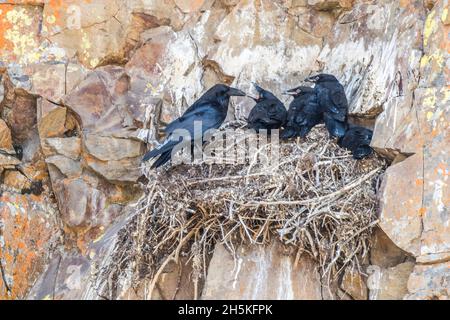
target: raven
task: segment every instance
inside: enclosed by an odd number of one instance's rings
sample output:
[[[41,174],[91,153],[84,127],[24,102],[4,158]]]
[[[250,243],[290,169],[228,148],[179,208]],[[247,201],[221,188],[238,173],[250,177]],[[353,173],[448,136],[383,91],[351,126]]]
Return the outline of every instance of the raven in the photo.
[[[281,135],[281,139],[287,139],[300,136],[298,137],[304,138],[311,130],[315,126],[323,121],[323,116],[318,103],[315,89],[304,86],[300,86],[296,88],[288,90],[285,94],[292,95],[294,98],[289,107],[285,129]]]
[[[323,113],[323,118],[330,135],[337,138],[344,136],[347,128],[348,104],[344,89],[335,76],[328,74],[320,74],[306,79],[304,81],[314,82],[317,97],[319,105]]]
[[[254,87],[258,92],[258,97],[254,98],[256,104],[251,111],[247,119],[248,127],[256,130],[257,132],[262,129],[266,129],[268,130],[281,128],[285,124],[287,116],[287,112],[284,105],[275,95],[268,91],[261,88],[257,84],[253,83]]]
[[[178,144],[183,141],[182,137],[177,139],[173,135],[177,129],[182,129],[188,131],[193,142],[194,138],[194,122],[201,122],[202,136],[208,129],[215,129],[219,128],[226,118],[228,110],[229,100],[231,96],[247,96],[243,91],[221,84],[217,84],[211,88],[186,110],[182,116],[168,124],[164,130],[167,136],[163,144],[156,148],[150,151],[143,157],[143,161],[147,161],[152,158],[160,156],[153,164],[151,168],[157,168],[163,165],[171,159],[171,154],[174,147]]]
[[[338,145],[351,151],[354,159],[362,159],[372,154],[373,151],[370,145],[372,139],[373,131],[362,127],[355,126],[348,129],[343,137],[338,138]]]

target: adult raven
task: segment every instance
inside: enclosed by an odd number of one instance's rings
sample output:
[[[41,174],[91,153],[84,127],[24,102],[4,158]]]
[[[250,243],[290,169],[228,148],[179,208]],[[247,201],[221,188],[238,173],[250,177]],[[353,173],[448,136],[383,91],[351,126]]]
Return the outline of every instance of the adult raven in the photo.
[[[373,131],[362,127],[355,126],[348,129],[343,137],[338,138],[338,145],[351,151],[354,159],[362,159],[372,154],[373,151],[370,145],[372,139]]]
[[[259,87],[257,84],[253,83],[254,87],[258,92],[258,96],[254,98],[256,104],[251,111],[247,119],[248,127],[256,130],[257,132],[262,129],[266,129],[269,130],[274,129],[278,129],[282,127],[286,121],[287,116],[287,112],[285,107],[283,103],[272,93]]]
[[[243,91],[221,84],[217,84],[211,88],[204,94],[192,105],[187,109],[181,117],[171,122],[164,130],[167,136],[163,144],[143,156],[143,161],[147,161],[152,158],[160,156],[153,164],[151,168],[157,168],[163,165],[171,159],[171,154],[174,147],[183,140],[183,137],[178,137],[174,134],[176,130],[184,130],[189,132],[192,143],[194,139],[194,122],[201,122],[201,130],[202,136],[208,129],[215,129],[219,128],[226,118],[228,110],[229,100],[231,96],[243,96],[247,95]]]
[[[320,74],[308,78],[304,81],[314,82],[317,97],[319,105],[323,113],[323,118],[330,135],[337,138],[344,136],[347,128],[348,104],[344,89],[335,76],[328,74]]]
[[[323,116],[318,103],[315,89],[304,86],[299,86],[299,87],[286,91],[286,94],[293,96],[294,98],[289,107],[285,128],[281,135],[281,139],[287,139],[295,137],[299,137],[304,138],[311,130],[315,126],[323,121]]]

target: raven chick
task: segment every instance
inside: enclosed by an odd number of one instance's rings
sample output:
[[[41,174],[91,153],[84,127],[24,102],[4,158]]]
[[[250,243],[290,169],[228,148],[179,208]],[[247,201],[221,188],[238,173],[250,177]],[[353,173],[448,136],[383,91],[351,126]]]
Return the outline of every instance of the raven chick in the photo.
[[[288,90],[285,94],[292,95],[294,98],[289,107],[285,129],[281,135],[282,140],[296,137],[304,138],[311,130],[315,126],[323,121],[323,117],[318,102],[315,89],[304,86],[300,86],[296,88]]]
[[[344,136],[347,128],[348,106],[348,103],[343,86],[339,82],[333,75],[327,74],[321,74],[304,79],[305,81],[314,82],[317,97],[319,105],[323,113],[323,118],[327,128],[331,136],[340,138]]]
[[[354,159],[362,159],[372,154],[373,150],[370,145],[372,139],[373,131],[362,127],[355,126],[347,130],[344,136],[338,139],[338,145],[351,151]]]
[[[143,162],[153,158],[160,156],[153,164],[151,168],[157,168],[163,165],[171,159],[171,154],[174,147],[178,144],[183,141],[183,137],[177,138],[173,137],[173,133],[178,129],[188,131],[191,137],[191,141],[194,142],[194,122],[201,122],[202,135],[210,129],[216,129],[220,127],[226,118],[228,110],[229,100],[231,96],[245,96],[246,94],[242,91],[219,83],[211,88],[204,94],[192,105],[187,109],[181,117],[168,124],[164,130],[167,136],[163,144],[153,150],[149,151],[143,158]]]
[[[251,99],[255,100],[256,104],[250,112],[247,120],[249,128],[254,129],[258,132],[262,129],[266,129],[268,130],[281,128],[285,124],[287,117],[287,112],[285,107],[283,103],[272,93],[259,87],[257,84],[253,83],[254,87],[258,92],[258,97]]]

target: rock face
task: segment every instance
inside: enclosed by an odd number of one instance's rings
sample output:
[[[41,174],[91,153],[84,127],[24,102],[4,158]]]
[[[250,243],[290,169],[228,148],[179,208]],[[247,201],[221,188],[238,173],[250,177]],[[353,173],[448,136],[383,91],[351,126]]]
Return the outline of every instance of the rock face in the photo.
[[[448,39],[450,18],[448,1],[320,0],[200,0],[192,1],[94,0],[38,1],[8,1],[0,4],[0,210],[0,298],[85,298],[100,299],[98,288],[89,281],[99,264],[110,262],[119,227],[129,216],[128,208],[139,195],[140,161],[148,143],[154,143],[161,125],[176,117],[208,88],[218,82],[231,84],[249,92],[252,80],[280,95],[286,89],[296,86],[309,74],[322,71],[336,74],[345,87],[351,115],[374,126],[373,148],[394,161],[386,172],[380,193],[380,222],[365,274],[347,272],[341,283],[330,289],[322,286],[314,261],[303,255],[296,263],[276,244],[263,248],[239,247],[236,262],[221,245],[215,249],[203,289],[196,295],[205,298],[249,298],[324,299],[337,297],[359,299],[448,299],[450,246],[448,159],[449,139]],[[160,290],[149,297],[145,295],[145,281],[132,290],[125,278],[115,295],[124,299],[141,298],[194,298],[196,289],[189,282],[188,263],[183,271],[168,269],[159,285]],[[253,105],[249,99],[233,99],[228,119],[244,119]],[[179,272],[183,286],[177,290]]]
[[[294,259],[283,255],[281,246],[276,243],[267,248],[240,248],[234,257],[221,245],[217,246],[209,266],[209,270],[202,298],[207,299],[232,300],[239,299],[254,300],[277,299],[281,300],[306,299],[321,300],[323,289],[320,280],[320,276],[314,262],[307,256],[301,257],[295,266]]]

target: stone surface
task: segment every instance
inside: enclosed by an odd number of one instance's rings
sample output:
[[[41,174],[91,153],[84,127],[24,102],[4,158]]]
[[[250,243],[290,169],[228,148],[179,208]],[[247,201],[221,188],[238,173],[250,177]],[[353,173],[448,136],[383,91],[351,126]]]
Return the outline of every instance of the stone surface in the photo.
[[[31,88],[31,92],[53,102],[59,103],[61,99],[66,93],[66,65],[62,63],[54,64],[56,63],[40,63],[33,65],[30,69],[32,86]]]
[[[36,99],[32,96],[22,89],[16,89],[8,77],[5,82],[5,95],[4,99],[1,103],[0,111],[1,113],[1,118],[8,124],[15,142],[21,143],[28,139],[33,133],[34,128],[37,122],[36,103]]]
[[[80,162],[78,162],[66,157],[58,155],[53,155],[55,156],[48,157],[46,158],[46,162],[53,165],[58,168],[61,172],[63,174],[67,177],[69,178],[78,177],[82,174],[82,170]]]
[[[39,29],[40,21],[42,17],[41,8],[37,6],[25,5],[14,5],[3,1],[0,4],[0,60],[14,62],[27,63],[36,61],[35,52],[39,45]]]
[[[420,255],[420,240],[422,232],[422,215],[424,214],[423,201],[423,154],[416,154],[401,162],[387,169],[383,183],[381,199],[381,204],[380,226],[387,235],[397,246],[415,256]],[[401,194],[398,190],[402,190]]]
[[[346,272],[342,280],[341,286],[340,286],[343,291],[347,294],[351,296],[355,300],[368,300],[368,289],[364,279],[362,275],[356,271],[357,272]]]
[[[45,154],[47,156],[57,155],[58,154],[69,158],[73,160],[79,159],[81,152],[81,139],[77,137],[69,137],[67,138],[49,138],[45,139],[42,143],[42,147]]]
[[[131,217],[121,217],[117,222],[102,232],[89,246],[84,254],[71,251],[56,255],[50,262],[47,267],[29,293],[27,298],[40,300],[45,299],[90,299],[101,300],[115,298],[122,299],[165,299],[194,299],[194,289],[191,279],[192,266],[183,259],[181,271],[175,267],[162,274],[157,287],[162,290],[156,290],[150,298],[148,294],[148,280],[142,280],[138,287],[130,287],[130,280],[125,276],[118,279],[116,292],[111,292],[109,288],[110,284],[98,271],[115,262],[113,249],[119,239],[119,232]],[[180,277],[180,287],[178,287],[178,277]]]
[[[397,246],[395,244],[386,234],[381,228],[377,228],[373,234],[372,247],[370,254],[370,261],[371,265],[378,266],[382,268],[386,268],[393,267],[399,264],[405,262],[409,258],[408,254]]]
[[[0,300],[7,299],[23,299],[28,291],[29,287],[44,269],[51,253],[51,249],[58,243],[60,234],[56,221],[56,210],[51,201],[43,196],[38,197],[31,195],[32,196],[19,195],[8,193],[4,193],[0,197],[0,263],[2,274],[0,278]]]
[[[406,295],[406,299],[414,299],[418,300],[427,299],[437,299],[448,300],[450,295],[450,279],[449,262],[444,262],[442,263],[438,263],[431,265],[416,265],[408,281],[408,289],[411,294]]]
[[[448,127],[449,119],[448,62],[449,1],[404,1],[300,0],[284,1],[252,0],[188,1],[107,0],[27,1],[0,3],[0,149],[8,152],[0,154],[0,179],[18,190],[31,181],[42,181],[46,192],[51,191],[58,202],[64,235],[62,245],[30,297],[39,298],[99,298],[95,288],[87,283],[97,264],[107,263],[112,244],[95,240],[116,227],[111,225],[140,194],[136,184],[140,176],[140,159],[145,150],[142,142],[154,142],[162,125],[177,117],[208,88],[218,82],[231,84],[251,93],[250,82],[255,81],[279,95],[286,89],[296,86],[309,74],[322,71],[336,74],[345,87],[352,115],[374,127],[373,148],[396,161],[386,173],[380,197],[380,232],[374,236],[374,245],[370,258],[371,266],[380,268],[384,291],[378,293],[385,298],[448,298],[448,262],[450,256],[448,186]],[[243,251],[240,273],[228,273],[229,254],[218,246],[203,295],[241,298],[254,295],[261,297],[328,298],[318,293],[321,286],[317,283],[312,262],[302,257],[298,266],[272,248]],[[342,283],[347,294],[333,288],[341,298],[362,298],[360,275],[350,275]],[[233,98],[228,119],[245,118],[253,104],[249,98]],[[167,298],[173,296],[176,274],[168,273],[152,298]],[[36,251],[32,239],[40,236],[30,231],[24,249],[17,250],[18,244],[8,249],[16,255],[15,261],[26,261],[27,250]],[[117,296],[121,298],[144,298],[147,283],[143,281],[136,289],[123,286]],[[13,297],[23,297],[37,274],[18,267],[30,276],[20,278]],[[178,297],[194,297],[188,276],[182,272],[183,284]],[[7,208],[26,208],[26,202],[7,198]],[[273,285],[265,287],[262,277],[267,266]],[[46,223],[42,235],[56,233],[53,223]],[[413,261],[417,261],[405,292],[405,279]],[[41,267],[48,250],[43,248],[35,265]],[[22,161],[14,157],[13,146],[23,148]],[[108,254],[88,253],[97,244]],[[223,283],[228,283],[235,288],[226,292]],[[0,294],[6,290],[0,279]],[[305,274],[293,274],[297,270],[307,270]],[[372,276],[369,288],[374,291]],[[253,281],[253,289],[245,284]],[[304,289],[298,283],[307,283]]]
[[[378,282],[375,288],[370,290],[370,300],[401,300],[407,295],[408,291],[408,280],[414,267],[414,263],[410,262],[405,262],[394,267],[386,269],[382,269],[379,278]]]
[[[6,170],[3,177],[3,184],[6,186],[20,191],[21,190],[25,188],[29,188],[31,185],[31,183],[29,179],[21,173],[17,171],[13,170]]]
[[[86,151],[91,155],[103,161],[118,160],[122,159],[127,158],[139,157],[142,153],[142,144],[140,141],[136,141],[128,139],[121,139],[110,137],[106,137],[99,135],[92,134],[88,134],[85,139],[84,144],[85,142]]]
[[[9,153],[13,153],[14,152],[12,140],[11,132],[6,123],[4,120],[0,119],[0,149],[4,151]]]
[[[56,107],[47,114],[40,120],[39,125],[39,134],[41,138],[49,138],[62,136],[66,130],[65,124],[66,122],[67,109],[63,107]]]
[[[282,254],[282,248],[277,243],[265,248],[239,248],[235,260],[223,245],[217,245],[208,269],[208,275],[201,299],[217,299],[222,300],[244,299],[251,300],[256,299],[260,300],[269,299],[311,299],[322,300],[322,288],[318,271],[313,261],[305,256],[301,257],[297,266],[293,266],[293,259]]]

